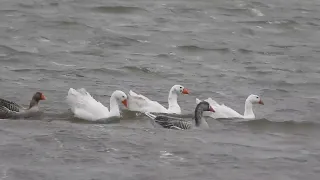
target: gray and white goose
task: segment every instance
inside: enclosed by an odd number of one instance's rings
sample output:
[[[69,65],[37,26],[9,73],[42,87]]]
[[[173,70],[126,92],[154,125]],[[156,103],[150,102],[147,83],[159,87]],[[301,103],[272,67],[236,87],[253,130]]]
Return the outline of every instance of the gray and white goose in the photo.
[[[17,103],[0,98],[0,118],[23,117],[28,116],[39,111],[39,109],[38,104],[40,100],[46,100],[46,97],[40,92],[36,92],[33,96],[31,100],[28,108],[17,104]]]
[[[181,130],[190,129],[195,125],[197,127],[203,128],[207,128],[209,127],[206,121],[203,117],[203,113],[204,111],[208,111],[215,112],[208,102],[203,101],[198,104],[197,105],[195,109],[195,116],[194,118],[195,122],[194,124],[190,121],[179,118],[161,115],[157,116],[147,112],[144,114],[146,115],[150,118],[156,123],[160,125],[164,128],[171,129],[177,129]]]

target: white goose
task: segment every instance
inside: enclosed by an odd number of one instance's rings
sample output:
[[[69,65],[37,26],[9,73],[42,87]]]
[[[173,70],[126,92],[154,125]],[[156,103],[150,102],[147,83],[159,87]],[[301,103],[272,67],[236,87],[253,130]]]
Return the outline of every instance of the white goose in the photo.
[[[127,96],[124,92],[117,90],[113,92],[110,98],[110,110],[98,101],[97,101],[83,88],[76,90],[72,88],[70,88],[68,92],[67,98],[66,100],[71,109],[71,110],[74,114],[75,117],[91,121],[95,121],[100,119],[114,117],[120,117],[119,103],[122,102],[127,108]]]
[[[239,113],[227,106],[223,104],[219,104],[215,101],[213,99],[209,98],[203,101],[206,101],[214,108],[215,112],[216,113],[208,112],[204,112],[203,116],[208,116],[214,118],[214,119],[223,118],[236,118],[251,119],[255,119],[255,115],[254,115],[252,107],[253,107],[253,104],[259,104],[264,105],[264,104],[260,97],[256,95],[250,94],[252,95],[249,95],[245,102],[245,108],[244,115],[239,114]],[[201,102],[197,97],[196,101],[196,105],[197,104]]]
[[[181,109],[179,105],[178,104],[177,99],[179,94],[189,94],[189,92],[187,89],[180,85],[175,85],[170,89],[168,97],[168,109],[163,106],[159,103],[155,101],[153,101],[142,95],[136,93],[131,90],[129,91],[128,104],[128,109],[132,111],[145,112],[163,113],[176,114],[181,114]]]

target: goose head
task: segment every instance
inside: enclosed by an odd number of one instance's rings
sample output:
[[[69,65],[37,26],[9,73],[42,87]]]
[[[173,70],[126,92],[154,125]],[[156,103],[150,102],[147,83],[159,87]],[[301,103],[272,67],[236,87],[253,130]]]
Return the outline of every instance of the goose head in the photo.
[[[178,94],[189,94],[189,90],[183,86],[181,85],[175,85],[171,88],[171,92]]]
[[[215,110],[211,107],[209,103],[205,101],[202,101],[198,104],[197,105],[195,109],[195,124],[198,128],[201,124],[206,124],[206,126],[208,126],[206,121],[204,120],[203,120],[202,116],[204,111],[208,111],[215,112]]]
[[[264,105],[264,103],[261,98],[257,95],[252,94],[250,95],[249,95],[246,101],[251,103],[254,104],[259,104]]]
[[[46,100],[46,97],[42,94],[44,93],[38,92],[37,92],[33,95],[32,100],[34,100],[38,102],[41,100]]]
[[[125,107],[128,107],[127,100],[128,99],[126,94],[122,91],[118,90],[117,90],[111,95],[114,96],[117,101],[122,103]]]
[[[201,109],[203,111],[208,111],[215,112],[215,110],[211,107],[209,103],[205,101],[202,101],[197,105],[196,110],[197,111]]]
[[[46,98],[43,94],[42,92],[36,92],[33,96],[31,101],[30,102],[29,109],[35,106],[37,106],[40,100],[46,100]]]

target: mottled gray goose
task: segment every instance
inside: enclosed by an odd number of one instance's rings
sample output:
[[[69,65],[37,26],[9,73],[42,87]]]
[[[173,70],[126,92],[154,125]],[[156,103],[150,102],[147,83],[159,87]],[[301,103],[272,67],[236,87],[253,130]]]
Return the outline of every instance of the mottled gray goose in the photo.
[[[190,129],[193,127],[193,123],[189,121],[179,118],[171,117],[162,115],[156,116],[148,112],[144,113],[156,123],[160,125],[165,128],[170,129],[180,129],[178,130]],[[207,122],[206,121],[203,117],[203,113],[204,111],[208,111],[215,112],[213,108],[210,106],[208,102],[203,101],[198,104],[197,105],[195,109],[195,125],[196,127],[207,128],[208,126]]]
[[[39,109],[38,104],[40,100],[46,100],[46,97],[40,92],[36,92],[33,96],[29,106],[28,108],[21,106],[13,102],[0,98],[0,118],[20,117],[22,117],[30,115],[39,111]]]

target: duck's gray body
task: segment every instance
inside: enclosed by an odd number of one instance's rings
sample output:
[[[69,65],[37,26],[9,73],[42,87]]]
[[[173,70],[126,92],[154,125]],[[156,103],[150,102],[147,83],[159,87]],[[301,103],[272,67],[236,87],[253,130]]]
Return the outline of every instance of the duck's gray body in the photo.
[[[25,117],[33,114],[39,111],[39,109],[38,104],[40,100],[44,100],[46,99],[44,95],[42,93],[38,92],[36,93],[35,93],[32,99],[28,108],[26,108],[17,104],[17,103],[0,98],[0,118],[4,118],[21,117]]]
[[[16,112],[20,112],[23,108],[23,107],[13,102],[3,99],[0,98],[0,106],[3,107],[7,108],[8,110]]]
[[[171,129],[181,129],[185,130],[186,129],[190,129],[193,127],[193,123],[190,121],[184,120],[184,119],[167,116],[162,115],[156,116],[152,114],[147,112],[146,115],[151,118],[154,122],[158,124],[164,128]],[[208,125],[207,124],[206,122],[203,118],[202,115],[203,111],[214,111],[209,104],[209,103],[202,101],[204,102],[199,103],[196,108],[195,111],[195,126],[199,127],[200,126],[204,124]]]
[[[0,118],[8,118],[17,117],[21,114],[24,114],[25,108],[15,103],[4,99],[0,99]]]
[[[192,122],[181,119],[165,116],[157,116],[154,120],[155,122],[165,128],[170,129],[191,129],[192,127]]]

